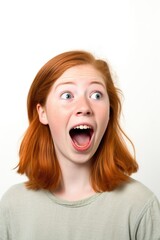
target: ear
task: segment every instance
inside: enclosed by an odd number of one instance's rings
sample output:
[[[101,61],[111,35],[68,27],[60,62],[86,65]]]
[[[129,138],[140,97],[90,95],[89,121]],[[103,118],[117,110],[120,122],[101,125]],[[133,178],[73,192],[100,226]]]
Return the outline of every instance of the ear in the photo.
[[[37,111],[39,116],[39,120],[42,124],[47,125],[48,123],[47,115],[46,112],[45,107],[41,106],[42,105],[38,103],[36,107],[37,107]]]

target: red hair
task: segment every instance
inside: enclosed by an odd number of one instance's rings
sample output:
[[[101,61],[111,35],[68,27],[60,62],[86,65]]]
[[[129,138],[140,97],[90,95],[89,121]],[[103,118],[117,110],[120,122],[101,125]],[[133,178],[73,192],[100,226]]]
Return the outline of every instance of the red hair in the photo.
[[[131,174],[137,171],[138,167],[135,159],[128,149],[124,139],[125,138],[133,145],[129,138],[125,134],[121,128],[119,122],[121,110],[121,103],[118,89],[114,85],[108,65],[105,60],[96,59],[91,53],[83,51],[71,51],[60,54],[48,61],[40,70],[37,74],[31,86],[28,94],[27,105],[28,110],[29,126],[25,134],[20,147],[19,154],[20,159],[17,172],[21,174],[26,174],[28,178],[27,187],[31,189],[43,189],[54,190],[59,186],[61,179],[61,170],[56,156],[51,134],[49,127],[40,123],[36,107],[38,103],[44,106],[48,95],[54,82],[68,69],[74,66],[84,64],[90,64],[101,73],[105,81],[110,103],[110,119],[106,131],[96,152],[92,158],[91,181],[93,189],[97,192],[106,191],[110,191],[114,189],[124,182],[128,181]]]

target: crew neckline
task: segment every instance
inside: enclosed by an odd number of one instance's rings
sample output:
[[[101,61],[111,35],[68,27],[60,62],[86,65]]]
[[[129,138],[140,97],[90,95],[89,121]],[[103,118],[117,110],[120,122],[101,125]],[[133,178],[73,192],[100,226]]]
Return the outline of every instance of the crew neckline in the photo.
[[[48,191],[46,192],[48,197],[55,203],[62,206],[66,207],[75,208],[82,207],[86,205],[88,205],[95,201],[102,193],[96,193],[93,195],[89,197],[83,199],[72,201],[62,199],[56,196],[52,193]]]

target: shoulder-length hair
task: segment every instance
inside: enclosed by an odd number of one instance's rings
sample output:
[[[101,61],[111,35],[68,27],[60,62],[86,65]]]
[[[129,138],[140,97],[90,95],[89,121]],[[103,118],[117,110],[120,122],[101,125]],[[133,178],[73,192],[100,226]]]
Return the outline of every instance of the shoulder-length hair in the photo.
[[[116,88],[112,79],[109,67],[106,61],[100,59],[96,59],[91,53],[83,51],[68,51],[70,52],[65,52],[49,60],[40,70],[37,74],[30,88],[28,95],[27,102],[29,125],[21,143],[19,154],[20,159],[17,172],[21,174],[26,174],[29,180],[26,184],[29,189],[45,189],[53,191],[59,186],[61,179],[61,170],[56,156],[53,142],[50,130],[48,125],[44,125],[40,123],[37,111],[37,104],[45,105],[47,97],[55,81],[68,69],[74,66],[84,64],[90,64],[102,74],[106,85],[110,104],[110,117],[108,125],[100,144],[92,159],[91,180],[92,187],[96,192],[109,191],[113,190],[121,184],[129,180],[129,177],[132,173],[137,171],[138,167],[135,158],[130,152],[125,141],[127,139],[134,148],[133,144],[120,127],[120,116],[121,110],[120,91]]]

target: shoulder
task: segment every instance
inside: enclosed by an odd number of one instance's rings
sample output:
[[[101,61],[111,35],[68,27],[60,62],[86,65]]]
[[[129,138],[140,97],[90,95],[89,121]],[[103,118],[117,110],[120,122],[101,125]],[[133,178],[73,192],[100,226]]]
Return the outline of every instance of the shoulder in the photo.
[[[16,200],[14,199],[19,199],[19,197],[21,197],[25,195],[26,195],[27,191],[28,191],[26,187],[25,188],[25,183],[18,183],[20,184],[16,184],[10,187],[4,194],[1,199],[1,203]]]
[[[126,188],[124,192],[126,191],[126,200],[125,204],[127,209],[129,210],[130,218],[133,224],[132,225],[134,226],[133,235],[136,236],[135,239],[146,239],[146,235],[148,240],[149,239],[159,239],[160,235],[160,205],[159,201],[153,192],[147,187],[143,184],[135,180],[131,179],[130,183],[126,186]]]
[[[17,200],[21,199],[26,194],[24,194],[26,190],[25,187],[24,183],[19,183],[21,184],[17,184],[12,186],[5,192],[0,201],[0,209],[4,209],[4,210],[11,207],[13,204],[17,202]]]
[[[158,199],[157,199],[155,195],[150,189],[140,182],[131,178],[130,178],[129,182],[126,183],[122,185],[118,188],[111,192],[105,193],[103,198],[105,204],[105,201],[109,202],[112,205],[114,205],[114,210],[115,208],[117,212],[126,212],[126,214],[134,215],[134,217],[138,216],[139,214],[143,214],[148,208],[152,207],[156,204],[159,205]]]
[[[131,177],[127,183],[122,185],[122,186],[115,190],[115,193],[118,197],[118,195],[123,198],[127,199],[132,202],[144,202],[148,201],[148,199],[152,198],[154,195],[154,193],[146,186],[140,182],[132,178]]]
[[[137,206],[138,210],[142,209],[142,211],[138,213],[140,214],[141,213],[142,214],[146,212],[149,209],[156,207],[160,210],[159,200],[157,198],[153,192],[146,186],[140,182],[131,178],[129,183],[126,186],[126,188],[124,192],[126,191],[126,194],[125,194],[128,201],[132,204]]]
[[[153,239],[153,236],[152,234],[153,232],[160,236],[160,232],[159,228],[160,222],[160,205],[158,200],[154,193],[150,189],[140,182],[130,178],[130,181],[122,185],[118,188],[113,191],[104,193],[101,198],[103,210],[105,213],[105,215],[109,213],[110,219],[114,219],[113,222],[123,226],[129,226],[132,236],[136,236],[136,234],[143,236],[139,239],[147,239],[142,235],[147,233],[149,237],[148,239]],[[160,238],[154,238],[155,240]],[[132,239],[136,239],[138,238],[134,238]]]
[[[160,218],[160,207],[159,202],[157,198],[153,192],[146,186],[140,182],[131,178],[130,177],[130,181],[119,188],[120,189],[115,190],[114,194],[117,196],[117,200],[120,208],[120,206],[121,206],[136,220],[140,219],[145,216],[148,211],[156,211]]]
[[[6,191],[2,197],[2,199],[6,197],[12,196],[13,193],[18,193],[25,190],[26,189],[25,184],[26,183],[20,183],[16,184],[12,186]]]
[[[43,190],[31,190],[26,187],[25,183],[18,183],[20,184],[16,184],[9,188],[2,197],[0,201],[0,208],[9,209],[15,208],[19,208],[19,209],[24,207],[24,203],[25,205],[25,206],[33,204],[31,203],[36,203],[41,200],[44,196],[45,195]]]

